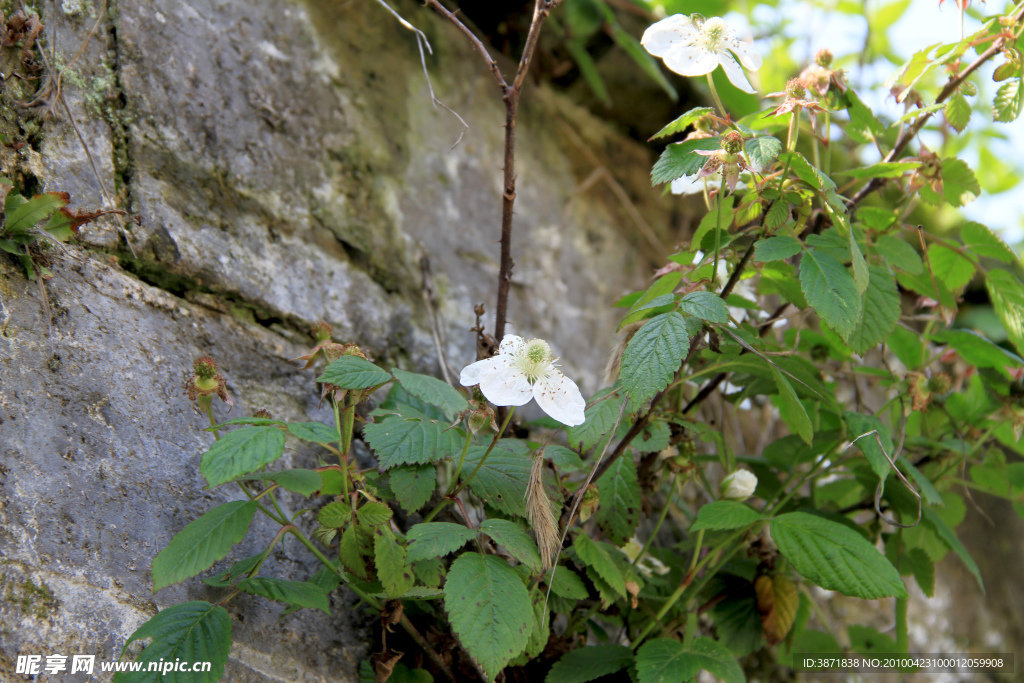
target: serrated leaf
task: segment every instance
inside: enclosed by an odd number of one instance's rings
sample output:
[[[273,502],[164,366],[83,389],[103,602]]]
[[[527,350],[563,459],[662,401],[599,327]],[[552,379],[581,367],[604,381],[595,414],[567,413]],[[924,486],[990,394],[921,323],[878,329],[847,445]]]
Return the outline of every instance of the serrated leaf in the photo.
[[[571,447],[585,452],[603,440],[613,428],[621,410],[623,398],[619,396],[610,395],[611,390],[604,390],[603,395],[595,396],[590,406],[585,409],[585,422],[581,425],[569,428],[567,432],[568,441]]]
[[[710,638],[700,637],[695,640],[689,651],[680,641],[667,638],[654,639],[644,644],[637,652],[636,667],[639,683],[685,683],[691,680],[703,669],[726,683],[745,683],[746,679],[742,669],[732,654],[725,646]]]
[[[854,231],[850,230],[848,238],[851,260],[851,264],[855,285],[858,292],[862,295],[867,291],[869,280],[869,272],[867,264],[856,240]]]
[[[541,571],[541,558],[536,545],[530,535],[518,525],[511,521],[498,519],[488,519],[481,523],[479,530],[487,535],[498,544],[505,547],[511,555],[535,572]]]
[[[523,517],[527,515],[525,500],[526,490],[532,465],[532,460],[528,446],[521,441],[514,439],[501,439],[481,467],[470,484],[471,491],[489,505],[505,513]],[[484,447],[471,447],[468,452],[462,475],[464,479],[475,470],[488,448]]]
[[[774,575],[760,575],[755,582],[758,609],[765,637],[769,646],[779,643],[790,630],[795,619],[799,601],[796,585],[784,574],[779,573]]]
[[[425,586],[436,588],[440,586],[441,582],[445,575],[445,565],[441,558],[434,558],[427,560],[423,560],[412,563],[414,573]]]
[[[475,537],[477,531],[458,524],[443,522],[418,523],[407,532],[407,544],[408,558],[410,562],[416,562],[446,555],[457,550]]]
[[[1020,78],[1002,84],[998,90],[993,102],[994,120],[998,122],[1012,122],[1018,118],[1024,105],[1024,91],[1021,86]]]
[[[115,683],[212,683],[221,679],[231,646],[231,619],[225,608],[202,601],[193,601],[172,606],[158,613],[134,632],[122,648],[122,656],[132,642],[149,638],[154,639],[134,660],[141,665],[140,672],[129,673],[117,672],[114,678]],[[191,662],[211,662],[210,672],[184,672],[170,671],[164,674],[157,665],[154,670],[149,670],[150,663],[173,662],[180,659]]]
[[[862,296],[862,313],[860,321],[848,340],[848,344],[853,351],[862,355],[887,339],[898,323],[901,313],[900,297],[894,276],[883,266],[871,265],[869,269],[870,276],[867,290]]]
[[[987,226],[974,222],[966,222],[961,231],[961,236],[966,248],[972,251],[979,256],[998,259],[1004,263],[1011,264],[1017,262],[1018,258],[1015,252]]]
[[[461,393],[446,383],[436,378],[425,375],[408,372],[400,369],[395,369],[391,372],[395,378],[409,394],[427,403],[441,408],[447,418],[452,421],[461,413],[469,408],[468,403]]]
[[[847,170],[837,175],[842,175],[857,179],[886,178],[893,178],[900,177],[906,173],[915,170],[921,166],[921,162],[914,162],[903,161],[899,162],[880,162],[869,166]]]
[[[823,321],[831,327],[844,341],[848,341],[860,319],[862,312],[861,298],[853,278],[843,265],[832,256],[812,250],[807,250],[801,259],[800,268],[801,289],[808,302]]]
[[[907,593],[898,572],[884,556],[861,535],[844,525],[816,515],[802,512],[793,512],[778,516],[771,523],[771,534],[781,553],[801,575],[824,588],[855,597],[870,599],[892,596],[907,597]]]
[[[760,513],[739,501],[719,500],[702,505],[698,511],[697,518],[691,528],[691,532],[704,529],[711,530],[727,530],[743,528],[751,525],[761,518]]]
[[[258,473],[239,477],[240,480],[252,480],[271,481],[286,490],[294,492],[306,497],[310,496],[323,487],[323,478],[319,472],[313,470],[297,469]]]
[[[368,527],[379,526],[387,523],[391,518],[393,514],[391,509],[385,503],[374,501],[369,501],[357,509],[357,516],[360,524]]]
[[[963,544],[956,535],[954,531],[949,528],[938,514],[932,508],[925,506],[922,512],[922,523],[933,530],[943,542],[958,555],[978,583],[983,593],[985,593],[985,587],[978,567]]]
[[[773,365],[771,369],[774,380],[779,392],[779,402],[778,407],[783,420],[792,432],[798,434],[809,446],[813,441],[813,427],[806,410],[786,376]]]
[[[767,170],[775,161],[782,149],[782,144],[777,138],[770,136],[760,136],[747,140],[744,144],[744,149],[751,162],[763,170]]]
[[[285,439],[284,432],[275,426],[246,426],[229,432],[213,443],[201,459],[200,472],[211,487],[231,481],[240,475],[252,473],[281,457],[284,451]]]
[[[928,260],[935,278],[939,280],[952,292],[959,291],[969,283],[973,277],[975,270],[974,263],[955,251],[941,244],[931,244],[927,250]]]
[[[325,527],[341,528],[350,520],[352,511],[350,506],[340,501],[332,501],[319,510],[317,517],[318,522]]]
[[[924,266],[922,258],[914,248],[905,241],[894,235],[884,235],[878,239],[875,251],[887,258],[893,267],[913,275],[920,275],[924,273]]]
[[[649,139],[649,141],[675,134],[682,133],[699,119],[704,116],[714,113],[714,108],[710,107],[698,107],[690,110],[668,124]]]
[[[864,454],[872,469],[879,478],[884,481],[892,469],[889,458],[895,457],[894,446],[890,430],[876,416],[847,411],[842,416],[848,427],[847,438]],[[877,431],[878,439],[872,434],[868,434],[873,431]]]
[[[552,667],[545,679],[546,683],[585,683],[617,672],[631,665],[634,660],[632,650],[624,645],[606,644],[578,648],[567,653]]]
[[[1010,340],[1016,348],[1019,354],[1024,354],[1024,284],[1011,273],[1005,270],[991,270],[986,273],[986,288],[993,306]]]
[[[617,459],[597,481],[600,503],[596,516],[597,525],[613,543],[620,546],[625,544],[634,534],[640,518],[641,506],[641,494],[634,462],[631,456],[625,455]]]
[[[492,680],[512,658],[518,655],[527,646],[533,627],[533,610],[529,595],[522,581],[505,560],[494,556],[484,556],[474,552],[466,552],[451,565],[444,587],[445,607],[453,630],[462,644]]]
[[[942,194],[945,201],[954,207],[963,206],[973,201],[981,192],[980,184],[974,173],[966,163],[958,158],[950,157],[942,159]]]
[[[684,176],[697,174],[707,161],[707,157],[695,153],[696,150],[716,150],[720,148],[720,138],[700,138],[680,143],[670,144],[664,151],[652,169],[652,187],[679,179]]]
[[[417,419],[404,419],[390,418],[363,427],[363,438],[377,454],[380,470],[386,470],[401,465],[435,463],[461,451],[464,437],[458,430],[440,422]]]
[[[626,595],[625,579],[617,564],[612,560],[611,552],[618,552],[616,548],[607,544],[591,540],[587,535],[580,533],[574,540],[573,547],[580,562],[594,570],[609,586],[620,597],[625,599]]]
[[[971,117],[972,110],[970,104],[964,96],[960,93],[956,93],[946,102],[945,111],[945,115],[948,122],[958,133],[962,133],[966,127]]]
[[[436,486],[436,466],[432,465],[411,466],[413,465],[396,467],[389,472],[389,483],[399,503],[407,512],[412,513],[416,512],[428,502]]]
[[[555,444],[544,446],[544,453],[545,457],[549,458],[561,472],[566,473],[581,470],[585,467],[578,453],[566,447]]]
[[[412,569],[407,558],[407,550],[399,545],[392,531],[387,527],[376,527],[374,531],[374,553],[377,576],[389,598],[399,598],[412,588],[415,582]]]
[[[660,452],[669,446],[669,442],[671,438],[671,430],[666,422],[658,420],[649,421],[649,422],[633,441],[631,445],[637,452],[642,453]]]
[[[328,596],[319,586],[306,582],[300,582],[268,577],[252,577],[239,582],[236,587],[244,592],[302,608],[312,608],[319,609],[329,614],[330,608]]]
[[[812,188],[820,191],[827,204],[838,214],[845,214],[846,210],[845,204],[837,192],[836,183],[819,169],[811,164],[803,155],[795,152],[788,152],[780,155],[781,162],[790,166],[790,171],[795,174],[798,178]]]
[[[776,236],[758,241],[755,245],[754,256],[754,260],[758,262],[767,262],[783,260],[793,256],[800,252],[803,247],[801,242],[794,237],[788,236]]]
[[[724,323],[728,322],[728,308],[723,300],[715,293],[704,291],[697,291],[686,295],[680,301],[679,307],[682,311],[702,320],[711,322]]]
[[[653,318],[637,331],[624,350],[620,373],[621,383],[635,404],[643,404],[667,386],[678,369],[689,348],[690,329],[682,315],[676,312],[659,315]]]
[[[588,598],[590,594],[579,575],[567,567],[563,566],[557,566],[546,576],[546,581],[551,587],[551,591],[554,595],[571,600],[582,600]]]
[[[288,428],[289,432],[301,439],[315,443],[326,444],[338,442],[340,440],[340,436],[336,428],[319,422],[308,422],[304,423],[289,423]]]
[[[318,382],[332,384],[342,389],[363,390],[379,386],[391,381],[392,377],[389,373],[372,363],[358,356],[349,355],[342,357],[328,365],[322,374],[317,378]]]
[[[790,220],[790,206],[789,202],[782,199],[777,199],[772,202],[765,216],[764,223],[764,227],[769,231],[773,231],[785,224]],[[766,259],[756,259],[760,261]]]
[[[153,560],[152,571],[155,591],[199,574],[227,555],[231,548],[245,537],[257,508],[257,503],[253,501],[233,501],[216,507],[186,526]]]

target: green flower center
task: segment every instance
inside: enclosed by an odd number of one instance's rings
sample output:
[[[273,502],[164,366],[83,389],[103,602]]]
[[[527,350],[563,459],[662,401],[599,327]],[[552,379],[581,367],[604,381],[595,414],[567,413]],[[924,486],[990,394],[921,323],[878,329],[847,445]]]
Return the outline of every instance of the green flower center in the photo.
[[[705,21],[701,28],[701,33],[702,41],[707,50],[714,52],[718,51],[727,34],[727,26],[721,18],[714,17]]]
[[[552,358],[551,348],[544,340],[534,339],[527,342],[516,361],[517,368],[522,371],[531,385],[547,372],[551,364]]]

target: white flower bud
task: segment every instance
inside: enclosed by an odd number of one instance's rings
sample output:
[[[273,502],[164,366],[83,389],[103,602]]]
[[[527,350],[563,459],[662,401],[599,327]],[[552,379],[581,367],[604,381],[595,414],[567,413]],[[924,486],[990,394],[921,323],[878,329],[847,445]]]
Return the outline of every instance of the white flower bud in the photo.
[[[758,481],[756,476],[751,472],[747,470],[737,470],[725,478],[722,482],[720,488],[720,492],[723,499],[741,501],[751,496],[754,492],[757,486]]]

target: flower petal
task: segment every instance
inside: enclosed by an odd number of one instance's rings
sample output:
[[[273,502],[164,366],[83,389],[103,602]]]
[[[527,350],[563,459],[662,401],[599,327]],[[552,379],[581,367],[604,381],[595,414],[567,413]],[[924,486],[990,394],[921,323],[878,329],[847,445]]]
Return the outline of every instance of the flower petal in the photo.
[[[680,44],[673,47],[664,54],[663,59],[666,66],[671,70],[681,75],[690,77],[703,75],[711,72],[719,65],[719,59],[716,54],[700,47],[684,44]]]
[[[749,70],[756,71],[762,66],[763,61],[761,55],[748,42],[735,38],[725,44],[727,49],[734,53],[744,67]]]
[[[506,334],[499,346],[499,354],[513,354],[521,350],[525,345],[523,338],[512,334]]]
[[[682,42],[691,43],[698,37],[699,33],[688,16],[677,14],[661,20],[647,28],[641,39],[641,44],[651,54],[658,57],[662,56],[676,43]]]
[[[671,192],[676,195],[685,195],[702,193],[705,186],[703,179],[693,176],[685,176],[671,182]]]
[[[733,56],[727,50],[723,49],[717,55],[722,67],[731,83],[741,90],[754,95],[757,91],[750,85],[742,69]]]
[[[532,389],[524,373],[514,367],[511,356],[501,355],[490,359],[494,362],[492,368],[485,368],[480,374],[480,390],[489,401],[497,406],[521,406],[530,401],[533,395]]]
[[[495,359],[489,358],[472,363],[465,367],[460,374],[460,383],[464,386],[472,386],[480,384],[483,371],[492,369]]]
[[[552,418],[568,426],[576,426],[584,423],[585,419],[584,413],[586,404],[576,384],[558,370],[552,370],[537,380],[533,387],[533,395],[540,407]]]

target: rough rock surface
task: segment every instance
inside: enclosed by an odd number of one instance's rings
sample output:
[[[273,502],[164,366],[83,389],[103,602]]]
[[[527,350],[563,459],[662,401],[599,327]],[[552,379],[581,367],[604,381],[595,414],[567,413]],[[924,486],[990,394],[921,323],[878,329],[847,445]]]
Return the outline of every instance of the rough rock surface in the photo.
[[[311,373],[294,370],[313,321],[328,320],[338,340],[358,342],[383,362],[434,374],[440,372],[423,295],[423,258],[430,262],[440,336],[453,371],[474,357],[473,304],[492,301],[497,269],[503,111],[495,85],[461,36],[414,2],[396,2],[396,9],[425,30],[435,50],[427,61],[437,95],[466,119],[471,128],[453,150],[462,128],[451,114],[431,106],[414,37],[374,2],[112,0],[82,56],[64,76],[64,93],[89,154],[60,106],[43,126],[37,150],[2,151],[4,168],[33,176],[40,189],[70,191],[74,208],[97,208],[109,197],[141,218],[137,226],[104,219],[83,229],[79,242],[54,258],[54,277],[46,285],[52,332],[41,291],[9,261],[0,266],[0,674],[5,681],[17,654],[87,653],[115,659],[127,636],[158,609],[190,599],[218,599],[219,594],[194,580],[152,594],[151,559],[189,520],[238,494],[226,488],[203,492],[197,459],[211,439],[182,391],[190,361],[208,352],[220,361],[240,415],[264,406],[281,418],[326,419],[317,407]],[[588,395],[598,388],[607,350],[594,342],[615,329],[611,301],[640,282],[672,216],[647,184],[650,153],[545,89],[530,84],[521,114],[512,324],[519,333],[546,337]],[[279,620],[281,608],[256,599],[232,600],[235,640],[226,681],[352,681],[368,637],[351,595],[338,590],[332,617],[307,610]],[[93,29],[100,3],[65,0],[48,5],[47,34],[67,65]],[[277,548],[267,568],[278,576],[305,578],[314,568],[291,539]],[[259,526],[228,558],[245,557],[262,547],[272,530]],[[314,454],[294,444],[285,456],[300,466],[313,464]]]

